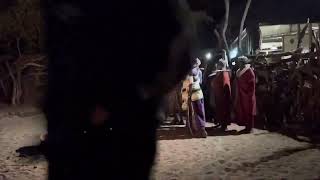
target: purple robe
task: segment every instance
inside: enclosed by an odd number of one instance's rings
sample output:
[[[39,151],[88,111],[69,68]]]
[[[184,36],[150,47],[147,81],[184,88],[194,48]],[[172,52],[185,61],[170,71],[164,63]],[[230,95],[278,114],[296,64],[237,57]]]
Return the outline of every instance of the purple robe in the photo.
[[[205,112],[203,94],[201,98],[201,96],[198,96],[199,98],[195,100],[192,100],[192,105],[194,113],[194,117],[193,128],[197,131],[203,129],[205,129],[205,121],[206,123],[205,116]],[[199,67],[197,67],[192,69],[192,75],[195,83],[200,83],[194,87],[196,87],[196,89],[192,89],[193,93],[192,93],[194,96],[194,93],[197,94],[199,93],[202,94],[202,89],[201,91],[200,85],[202,82],[202,73]]]

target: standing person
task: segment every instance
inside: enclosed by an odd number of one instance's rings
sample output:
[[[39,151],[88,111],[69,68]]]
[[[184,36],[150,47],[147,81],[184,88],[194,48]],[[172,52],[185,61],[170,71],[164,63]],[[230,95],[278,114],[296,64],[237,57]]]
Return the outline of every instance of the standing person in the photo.
[[[189,75],[188,73],[182,83],[181,94],[181,109],[183,113],[183,114],[187,116],[186,126],[188,127],[190,132],[192,133],[191,124],[190,125],[192,117],[192,116],[189,115],[193,113],[190,113],[191,109],[192,111],[190,100],[191,102],[191,96],[190,98],[191,92],[191,84],[193,83],[193,79],[191,75],[190,76],[190,72]]]
[[[215,120],[215,112],[214,114],[215,106],[213,89],[211,83],[213,80],[215,75],[214,73],[216,70],[216,61],[214,61],[218,58],[216,57],[212,60],[208,61],[205,69],[204,74],[203,85],[204,97],[206,100],[204,104],[205,104],[206,115],[206,119],[208,122],[212,122],[216,123]],[[221,58],[221,54],[220,56],[219,60]]]
[[[240,132],[242,133],[250,133],[252,130],[254,121],[254,117],[256,114],[256,108],[255,85],[255,75],[249,63],[248,57],[242,56],[238,58],[239,64],[239,68],[236,73],[236,89],[235,106],[235,110],[237,122],[240,126],[241,125],[245,126],[245,129]]]
[[[182,101],[182,110],[189,113],[188,116],[191,117],[191,126],[190,124],[192,131],[196,133],[195,134],[196,137],[205,138],[207,137],[207,133],[205,130],[205,118],[204,99],[202,91],[200,85],[202,82],[202,73],[199,67],[201,63],[201,62],[198,58],[190,73],[188,74],[183,82],[182,91],[181,89]]]
[[[218,63],[217,64],[217,68],[216,75],[211,83],[211,87],[212,86],[215,99],[216,111],[216,118],[221,127],[221,130],[225,131],[230,123],[231,106],[231,94],[230,77],[229,72],[227,69],[227,64],[226,60],[220,59]]]
[[[171,90],[169,94],[167,95],[166,100],[167,100],[166,102],[168,107],[166,113],[166,117],[170,116],[174,118],[172,122],[170,123],[175,125],[177,124],[182,125],[185,123],[183,121],[181,111],[182,113],[181,106],[181,98],[180,93],[181,87],[181,83],[179,83],[175,88]]]
[[[198,58],[192,70],[191,74],[193,78],[193,81],[191,85],[191,94],[192,108],[194,112],[194,121],[195,125],[194,127],[196,132],[196,136],[199,137],[203,138],[207,137],[207,133],[205,129],[205,121],[206,123],[205,117],[204,98],[202,90],[200,84],[201,86],[202,80],[202,72],[199,67],[201,64],[201,62]]]
[[[207,111],[211,112],[211,114],[212,122],[216,125],[215,128],[219,127],[221,126],[219,122],[217,121],[216,114],[216,105],[215,98],[214,87],[213,83],[215,78],[217,74],[217,70],[216,69],[210,73],[208,77],[209,79],[209,96],[207,101],[205,102],[209,101],[209,106],[206,108],[206,113],[207,115]]]
[[[192,82],[192,79],[190,75],[187,75],[183,82],[183,83],[181,91],[181,97],[182,101],[181,108],[182,106],[182,111],[186,112],[188,109],[189,93],[190,89],[189,89]]]
[[[182,83],[179,83],[175,89],[175,104],[174,108],[175,114],[174,113],[175,119],[175,124],[184,125],[183,116],[182,114],[183,112],[181,105],[182,105],[182,99],[180,95],[180,91],[182,86]]]

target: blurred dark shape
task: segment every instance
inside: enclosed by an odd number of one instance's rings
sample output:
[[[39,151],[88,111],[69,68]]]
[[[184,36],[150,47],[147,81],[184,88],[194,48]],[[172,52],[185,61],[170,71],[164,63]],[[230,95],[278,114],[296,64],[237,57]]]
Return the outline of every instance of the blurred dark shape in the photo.
[[[45,147],[42,143],[41,145],[27,146],[22,147],[16,150],[17,153],[19,153],[19,157],[25,157],[32,156],[41,155],[43,154],[45,149],[44,149]]]
[[[190,57],[187,48],[178,50],[180,45],[186,46],[188,42],[176,43],[172,49],[172,44],[178,36],[182,30],[168,2],[160,0],[156,1],[143,0],[139,1],[104,1],[100,0],[86,1],[48,0],[45,4],[45,12],[47,27],[47,48],[49,56],[48,88],[47,99],[44,109],[48,122],[48,140],[49,180],[92,179],[148,179],[153,164],[156,147],[156,129],[158,125],[157,111],[162,96],[181,80],[190,68]],[[98,105],[103,108],[108,115],[103,124],[98,126],[93,125],[90,118]],[[166,74],[162,78],[159,74],[168,72],[167,65],[177,58],[179,59],[174,66],[174,74]],[[169,62],[170,56],[175,58]]]
[[[1,11],[5,11],[11,6],[15,5],[17,2],[17,0],[1,0],[0,3],[0,14],[1,12]]]

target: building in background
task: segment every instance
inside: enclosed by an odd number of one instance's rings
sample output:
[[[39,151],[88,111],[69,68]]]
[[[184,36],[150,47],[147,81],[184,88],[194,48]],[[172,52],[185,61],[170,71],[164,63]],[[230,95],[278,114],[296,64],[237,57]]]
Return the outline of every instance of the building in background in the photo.
[[[298,47],[298,33],[299,29],[298,24],[291,24],[289,25],[262,25],[260,26],[261,34],[261,38],[260,53],[266,53],[264,54],[279,52],[287,52],[296,50]],[[311,42],[310,41],[309,28],[306,28],[306,30],[305,34],[302,38],[301,42],[300,47],[308,51],[311,47],[311,43],[315,43],[316,43],[313,37]],[[312,33],[315,33],[312,36],[316,37],[316,39],[319,39],[319,25],[315,23],[312,23]],[[306,24],[300,24],[300,33],[304,27],[308,25]]]
[[[303,49],[304,52],[309,51],[312,43],[317,43],[315,40],[316,38],[318,42],[320,38],[319,32],[319,28],[320,24],[316,23],[311,23],[312,27],[312,33],[310,37],[309,31],[308,24],[300,24],[300,29],[298,24],[271,25],[259,25],[259,30],[257,31],[248,30],[249,26],[242,32],[241,41],[241,50],[238,49],[238,39],[237,37],[231,45],[230,53],[230,57],[233,58],[240,55],[240,50],[242,55],[244,55],[265,54],[295,51],[298,47],[298,31],[302,32],[304,28],[306,29],[304,35],[302,35],[303,33],[299,34],[303,36],[299,47]],[[257,38],[259,42],[257,48]],[[259,35],[256,35],[258,31]]]

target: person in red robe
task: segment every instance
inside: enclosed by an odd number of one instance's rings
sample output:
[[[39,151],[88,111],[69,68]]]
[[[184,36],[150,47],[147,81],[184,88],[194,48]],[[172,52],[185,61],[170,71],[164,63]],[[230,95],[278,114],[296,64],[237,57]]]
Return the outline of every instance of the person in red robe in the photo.
[[[211,83],[211,87],[213,88],[214,97],[216,108],[216,119],[219,124],[220,124],[221,130],[225,131],[230,123],[231,107],[231,95],[230,76],[229,72],[227,69],[227,64],[226,60],[221,59],[217,64],[217,68],[216,75]]]
[[[255,85],[255,75],[249,63],[248,57],[242,56],[238,59],[239,64],[239,68],[236,73],[236,88],[235,107],[235,111],[237,124],[241,126],[245,126],[245,129],[240,132],[242,133],[250,133],[252,130],[254,123],[254,117],[256,114],[256,108]]]

